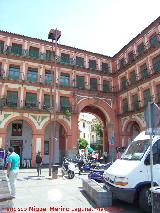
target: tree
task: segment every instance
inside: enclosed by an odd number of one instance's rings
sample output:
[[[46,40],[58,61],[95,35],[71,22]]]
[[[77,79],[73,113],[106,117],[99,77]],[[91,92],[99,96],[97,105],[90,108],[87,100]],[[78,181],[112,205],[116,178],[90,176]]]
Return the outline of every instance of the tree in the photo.
[[[80,138],[78,142],[79,142],[79,149],[85,149],[88,145],[88,143],[86,139],[82,138]]]
[[[103,137],[103,130],[100,124],[101,123],[96,123],[93,125],[94,131],[97,133],[95,134],[101,138]]]

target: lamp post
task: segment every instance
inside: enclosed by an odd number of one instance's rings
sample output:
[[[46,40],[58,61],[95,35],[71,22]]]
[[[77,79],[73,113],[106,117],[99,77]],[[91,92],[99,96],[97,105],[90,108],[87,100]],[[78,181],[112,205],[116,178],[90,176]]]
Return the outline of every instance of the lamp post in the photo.
[[[57,42],[59,39],[61,35],[61,31],[57,30],[57,27],[56,29],[52,29],[49,31],[48,38],[52,40],[52,44],[51,61],[51,75],[50,92],[50,130],[49,128],[50,132],[49,149],[49,176],[51,176],[51,169],[53,162],[53,144],[56,140],[56,66],[57,60],[56,62],[57,50]],[[55,43],[55,50],[54,65],[53,62],[53,47]],[[52,113],[53,115],[53,126],[52,123]],[[52,92],[54,91],[54,96],[52,96]],[[54,72],[53,69],[53,65],[54,67]]]

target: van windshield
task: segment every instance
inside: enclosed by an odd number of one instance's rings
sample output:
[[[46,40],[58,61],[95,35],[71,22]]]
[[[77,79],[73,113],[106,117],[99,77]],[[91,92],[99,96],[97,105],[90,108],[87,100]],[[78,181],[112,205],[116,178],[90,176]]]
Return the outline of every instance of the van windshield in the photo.
[[[121,159],[126,160],[141,160],[144,154],[148,148],[150,144],[150,143],[149,139],[145,139],[147,140],[141,140],[133,142],[132,142],[128,148],[122,156]]]

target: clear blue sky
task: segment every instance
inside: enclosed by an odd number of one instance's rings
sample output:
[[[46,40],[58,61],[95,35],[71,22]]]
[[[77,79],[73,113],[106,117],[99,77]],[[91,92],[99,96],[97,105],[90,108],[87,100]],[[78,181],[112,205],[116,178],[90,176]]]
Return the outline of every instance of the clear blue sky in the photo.
[[[160,15],[160,0],[86,0],[0,0],[0,30],[4,30],[15,33],[21,34],[32,37],[36,37],[42,39],[47,40],[48,31],[52,28],[57,28],[63,32],[59,43],[66,45],[83,49],[93,52],[101,53],[102,54],[112,56],[117,52],[132,39]]]

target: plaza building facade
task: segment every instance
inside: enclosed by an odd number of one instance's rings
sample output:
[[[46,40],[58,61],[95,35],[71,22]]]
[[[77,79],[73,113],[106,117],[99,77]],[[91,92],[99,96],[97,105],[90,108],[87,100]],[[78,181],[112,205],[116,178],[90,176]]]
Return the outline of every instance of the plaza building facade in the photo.
[[[118,53],[111,57],[59,44],[55,55],[55,46],[53,46],[54,51],[52,51],[52,43],[44,40],[29,37],[4,31],[0,31],[0,130],[0,147],[4,148],[12,145],[21,156],[21,161],[29,160],[34,167],[35,163],[36,152],[41,151],[45,163],[48,163],[49,157],[50,125],[53,125],[54,117],[50,110],[50,99],[51,95],[50,91],[52,88],[52,95],[56,101],[56,140],[54,144],[53,156],[56,163],[60,163],[63,156],[67,153],[73,153],[76,149],[79,135],[78,124],[78,117],[81,112],[93,113],[101,122],[103,127],[103,150],[109,152],[113,147],[120,146],[126,146],[141,131],[146,128],[146,124],[144,120],[144,109],[150,99],[159,104],[160,96],[160,17],[159,17],[121,49]],[[51,68],[56,59],[56,67]],[[52,87],[52,81],[56,86],[56,88]]]

